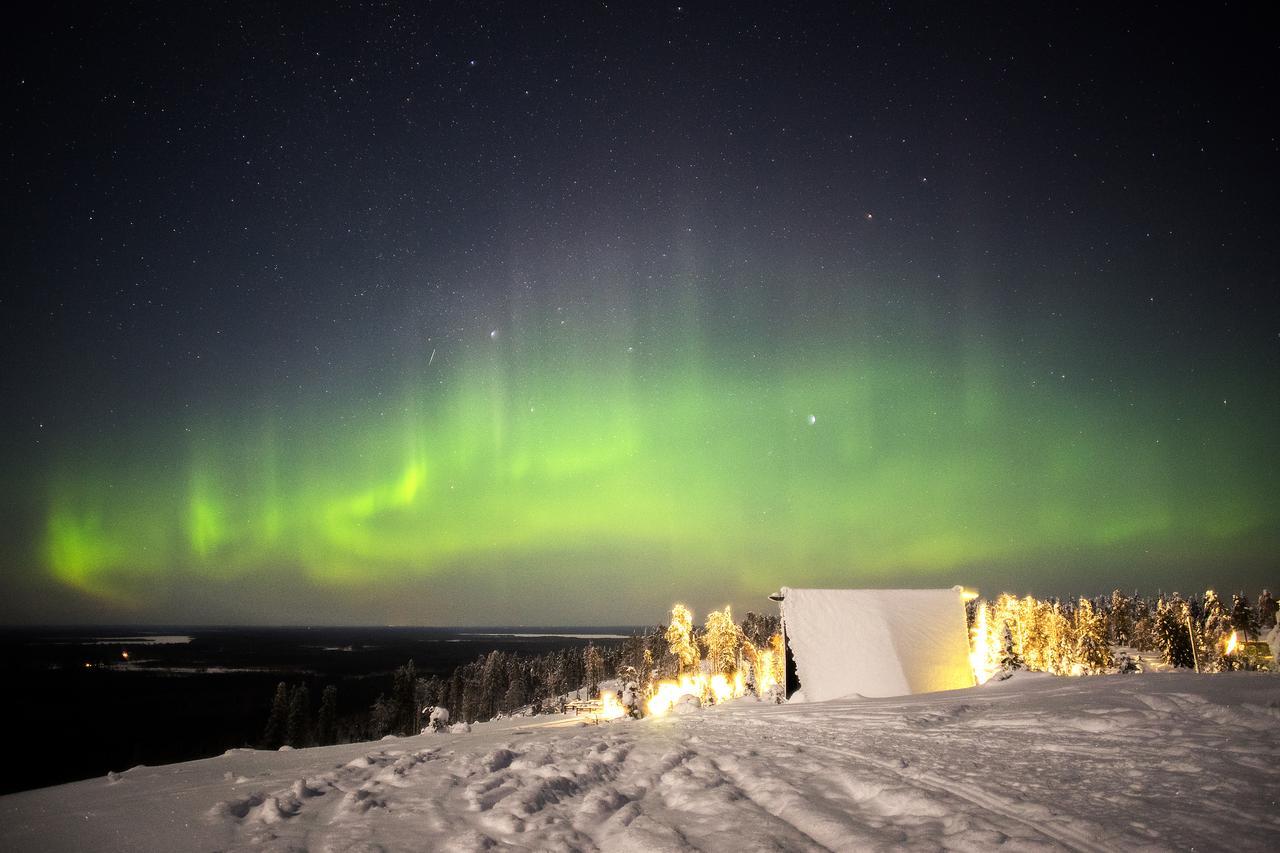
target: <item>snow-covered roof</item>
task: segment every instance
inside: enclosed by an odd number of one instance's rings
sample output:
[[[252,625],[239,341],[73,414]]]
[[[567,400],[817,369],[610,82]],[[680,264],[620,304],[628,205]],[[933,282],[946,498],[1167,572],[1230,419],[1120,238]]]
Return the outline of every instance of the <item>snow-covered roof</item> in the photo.
[[[819,701],[857,694],[870,697],[896,696],[968,687],[975,684],[969,660],[968,632],[961,589],[798,589],[783,587],[782,618],[805,700]]]

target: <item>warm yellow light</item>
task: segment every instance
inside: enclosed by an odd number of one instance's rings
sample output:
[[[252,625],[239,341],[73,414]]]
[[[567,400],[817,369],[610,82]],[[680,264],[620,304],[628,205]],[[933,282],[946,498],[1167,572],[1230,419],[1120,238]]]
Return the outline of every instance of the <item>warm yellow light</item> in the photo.
[[[1225,655],[1229,656],[1235,653],[1237,646],[1237,631],[1232,631],[1227,640],[1225,650]]]
[[[596,713],[597,718],[601,720],[611,720],[620,718],[626,715],[626,710],[613,691],[602,691],[600,698],[601,707]]]
[[[974,627],[971,631],[971,643],[970,662],[975,680],[980,685],[989,680],[998,669],[997,652],[998,645],[995,641],[988,623],[987,608],[983,603],[977,607]]]

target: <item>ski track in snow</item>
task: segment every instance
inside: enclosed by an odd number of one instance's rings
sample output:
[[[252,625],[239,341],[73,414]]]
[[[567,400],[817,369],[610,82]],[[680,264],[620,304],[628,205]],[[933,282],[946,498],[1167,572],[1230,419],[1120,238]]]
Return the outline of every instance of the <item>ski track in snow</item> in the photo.
[[[1269,850],[1279,830],[1280,678],[1266,675],[1158,675],[1067,680],[1032,676],[985,688],[913,697],[776,706],[746,702],[653,721],[549,727],[534,718],[480,727],[471,735],[435,735],[283,753],[236,751],[215,759],[157,768],[0,798],[0,849],[216,849],[233,851],[554,850],[612,851],[1025,850]]]

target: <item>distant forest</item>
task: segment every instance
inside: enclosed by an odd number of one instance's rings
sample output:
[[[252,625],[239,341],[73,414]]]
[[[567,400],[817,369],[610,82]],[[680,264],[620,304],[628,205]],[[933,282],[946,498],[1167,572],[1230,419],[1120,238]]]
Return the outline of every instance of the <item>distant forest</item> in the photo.
[[[279,683],[259,747],[297,747],[369,740],[391,735],[414,735],[424,727],[424,711],[438,706],[447,709],[453,722],[481,722],[506,715],[560,713],[571,699],[596,697],[602,682],[611,679],[649,684],[673,677],[682,670],[681,649],[672,650],[665,624],[626,639],[537,654],[492,651],[456,668],[449,677],[420,677],[412,659],[394,671],[387,689],[367,711],[338,717],[337,687],[325,686],[315,712],[307,685]],[[1265,589],[1254,604],[1243,591],[1233,595],[1229,606],[1212,590],[1185,598],[1176,593],[1147,597],[1115,591],[1109,596],[1063,600],[1003,595],[992,601],[969,601],[966,611],[975,645],[986,642],[993,672],[1023,668],[1069,675],[1130,671],[1140,666],[1125,650],[1158,654],[1168,666],[1214,671],[1249,667],[1249,658],[1224,654],[1222,639],[1236,631],[1241,641],[1255,640],[1276,626],[1277,603]],[[750,613],[737,624],[737,642],[764,648],[780,629],[779,617]],[[703,658],[707,657],[706,633],[694,634]]]

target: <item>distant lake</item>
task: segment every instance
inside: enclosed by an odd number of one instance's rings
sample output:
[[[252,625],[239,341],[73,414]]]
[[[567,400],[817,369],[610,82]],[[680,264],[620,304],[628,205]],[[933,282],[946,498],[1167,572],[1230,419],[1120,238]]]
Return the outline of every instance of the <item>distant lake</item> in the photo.
[[[230,748],[254,745],[261,737],[277,682],[306,682],[315,705],[327,683],[338,686],[339,716],[363,713],[390,685],[392,672],[411,658],[421,676],[448,676],[454,668],[492,650],[538,654],[558,648],[581,648],[589,642],[612,644],[646,629],[629,626],[481,626],[449,629],[398,627],[190,627],[95,626],[80,628],[0,629],[0,671],[3,675],[9,734],[40,742],[44,760],[26,766],[7,761],[0,772],[0,794],[92,777],[142,764],[155,765],[218,755]]]

